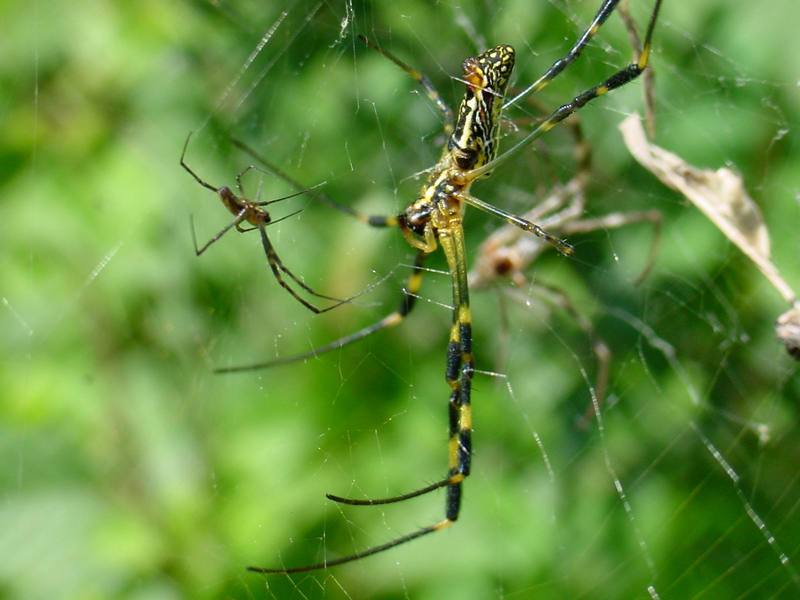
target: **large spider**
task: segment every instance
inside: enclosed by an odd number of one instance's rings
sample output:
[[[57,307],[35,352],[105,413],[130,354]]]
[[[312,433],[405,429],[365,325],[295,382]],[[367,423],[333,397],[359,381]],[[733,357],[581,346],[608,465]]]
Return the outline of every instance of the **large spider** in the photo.
[[[497,155],[501,114],[504,109],[530,93],[538,92],[575,60],[618,5],[619,0],[604,0],[591,23],[564,57],[554,62],[541,77],[508,102],[504,98],[515,60],[515,51],[510,45],[502,44],[464,61],[462,78],[466,88],[455,118],[427,77],[364,38],[365,42],[391,60],[417,81],[442,114],[447,142],[440,159],[432,168],[416,199],[401,214],[390,216],[365,215],[320,194],[319,199],[373,227],[397,227],[417,253],[412,273],[408,278],[399,308],[379,321],[354,333],[305,353],[251,365],[222,368],[217,372],[238,372],[276,366],[312,357],[347,345],[383,329],[399,325],[411,311],[422,283],[423,264],[427,255],[442,247],[452,279],[453,315],[446,358],[445,376],[449,387],[449,455],[447,476],[428,486],[397,496],[374,499],[351,499],[328,494],[329,500],[352,505],[375,505],[399,502],[446,487],[445,516],[440,521],[389,541],[346,556],[313,564],[294,567],[247,567],[253,572],[287,574],[311,571],[336,566],[382,552],[415,539],[447,528],[458,519],[461,507],[462,485],[470,473],[472,450],[471,384],[474,370],[466,254],[462,221],[465,206],[469,205],[499,217],[514,226],[546,240],[564,254],[571,254],[572,247],[527,219],[505,211],[471,195],[471,186],[476,180],[489,176],[493,170],[592,100],[636,79],[648,65],[654,28],[662,1],[655,0],[642,46],[630,64],[553,111],[519,142],[501,155]],[[242,142],[234,140],[235,144],[299,189],[303,187]]]

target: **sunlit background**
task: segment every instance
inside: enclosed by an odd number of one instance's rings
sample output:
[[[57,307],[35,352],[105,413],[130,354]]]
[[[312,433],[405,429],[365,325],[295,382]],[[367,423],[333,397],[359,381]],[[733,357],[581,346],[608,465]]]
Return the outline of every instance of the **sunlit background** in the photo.
[[[253,161],[229,142],[240,137],[298,180],[361,210],[392,215],[413,200],[443,141],[440,115],[407,75],[357,39],[362,33],[428,75],[451,107],[459,102],[461,61],[488,46],[508,42],[517,48],[516,89],[523,88],[566,51],[590,20],[600,0],[354,2],[12,2],[0,6],[0,341],[0,598],[313,598],[792,598],[800,595],[800,380],[795,363],[775,339],[773,322],[788,306],[748,260],[688,201],[665,187],[631,158],[616,127],[628,114],[645,110],[642,80],[591,104],[579,114],[593,157],[585,217],[657,208],[664,226],[654,267],[638,285],[655,232],[647,223],[572,235],[574,258],[548,251],[527,270],[525,286],[503,281],[472,296],[477,368],[474,384],[474,466],[457,526],[381,555],[325,572],[267,578],[244,571],[247,565],[292,566],[343,556],[442,519],[443,492],[384,507],[342,507],[325,500],[325,491],[364,498],[402,493],[442,478],[447,464],[447,386],[443,378],[451,292],[443,258],[432,257],[416,309],[405,323],[345,349],[296,364],[242,375],[215,375],[212,369],[303,352],[378,320],[397,306],[414,254],[397,231],[370,229],[305,195],[270,207],[274,218],[303,211],[267,230],[285,265],[317,290],[339,298],[369,290],[350,305],[315,316],[277,286],[255,233],[230,232],[198,259],[191,244],[190,215],[202,243],[232,219],[214,194],[197,184],[178,164],[183,143],[194,130],[186,161],[213,186],[235,185],[235,176]],[[797,128],[800,123],[800,6],[788,0],[767,3],[664,0],[654,44],[656,142],[701,168],[733,167],[763,211],[777,265],[789,283],[800,288],[800,162]],[[576,173],[570,131],[560,127],[473,188],[476,195],[510,211],[524,212]],[[619,15],[614,14],[577,63],[536,98],[552,109],[627,64],[633,51]],[[590,412],[599,373],[593,346],[600,339],[610,350],[610,376],[600,420]],[[277,177],[251,170],[242,180],[249,196],[270,199],[293,190]],[[526,104],[507,111],[501,151],[528,132],[537,111]],[[465,219],[469,259],[500,221],[471,209]],[[550,301],[538,285],[562,290],[579,318]],[[638,0],[629,7],[641,33],[653,1]]]

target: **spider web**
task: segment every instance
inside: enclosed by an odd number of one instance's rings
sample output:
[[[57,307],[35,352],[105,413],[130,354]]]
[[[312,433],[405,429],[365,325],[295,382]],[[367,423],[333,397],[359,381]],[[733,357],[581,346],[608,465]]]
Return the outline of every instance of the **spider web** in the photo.
[[[326,501],[324,492],[364,498],[396,495],[439,479],[445,470],[447,388],[443,375],[451,303],[449,274],[439,253],[429,260],[417,307],[405,323],[346,348],[293,365],[235,376],[214,376],[211,368],[305,352],[374,322],[396,307],[414,255],[397,231],[369,229],[307,196],[269,207],[274,218],[303,211],[268,230],[285,264],[316,289],[340,298],[365,290],[353,303],[319,317],[309,313],[274,284],[253,234],[231,234],[195,260],[185,222],[191,212],[203,240],[228,222],[216,199],[181,172],[176,162],[187,131],[195,130],[187,160],[205,180],[228,186],[251,159],[231,146],[230,135],[242,139],[308,186],[323,183],[326,195],[370,213],[397,214],[413,199],[443,144],[440,114],[406,74],[357,39],[361,33],[428,75],[452,108],[460,100],[462,59],[500,41],[517,48],[516,88],[523,88],[566,51],[596,10],[597,1],[368,3],[339,0],[267,8],[256,2],[211,3],[150,14],[145,8],[108,10],[71,43],[60,27],[80,22],[79,15],[43,15],[37,5],[17,9],[34,42],[21,112],[28,134],[8,133],[11,160],[2,184],[12,203],[3,237],[13,258],[2,300],[9,364],[0,371],[9,393],[4,504],[0,512],[0,595],[11,597],[604,598],[793,598],[800,592],[800,499],[797,365],[775,339],[773,322],[787,307],[750,262],[686,199],[667,188],[632,160],[616,127],[627,115],[644,109],[641,79],[579,112],[592,157],[584,218],[657,209],[664,220],[654,267],[638,284],[655,233],[647,223],[569,235],[577,253],[567,259],[546,248],[515,284],[505,279],[471,294],[475,332],[474,455],[459,522],[448,530],[328,572],[264,578],[244,571],[245,565],[294,566],[347,555],[442,519],[443,493],[383,507],[346,507]],[[798,76],[781,56],[800,56],[790,24],[800,16],[788,0],[763,9],[708,0],[685,4],[665,0],[654,42],[656,142],[696,166],[737,169],[765,215],[774,261],[796,288],[800,186],[797,171]],[[473,188],[479,198],[521,214],[576,175],[575,147],[567,127],[560,127]],[[630,43],[618,15],[613,15],[580,59],[536,98],[552,109],[629,62]],[[526,104],[507,111],[500,151],[523,137],[540,111]],[[468,209],[465,224],[469,258],[502,223]],[[276,177],[252,171],[243,180],[248,195],[272,199],[294,190]],[[83,181],[49,136],[65,131],[85,140]],[[53,207],[40,231],[23,236],[59,191],[76,202]],[[100,151],[89,116],[111,131],[117,153]],[[641,30],[652,6],[638,1],[630,8]],[[598,343],[609,352],[607,385],[603,385]],[[138,25],[141,32],[117,39],[122,20]],[[109,67],[87,68],[106,47]],[[139,59],[116,75],[112,67],[133,56]],[[108,81],[118,84],[118,95],[106,100]]]

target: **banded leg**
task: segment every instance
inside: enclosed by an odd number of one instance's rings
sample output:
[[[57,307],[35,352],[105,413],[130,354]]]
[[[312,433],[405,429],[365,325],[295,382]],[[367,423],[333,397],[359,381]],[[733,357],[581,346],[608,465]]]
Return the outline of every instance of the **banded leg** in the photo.
[[[439,241],[445,253],[452,277],[454,312],[447,357],[446,376],[451,392],[448,408],[450,436],[449,447],[449,465],[444,519],[434,524],[417,530],[383,544],[339,558],[297,567],[279,568],[249,566],[249,571],[265,574],[291,574],[319,570],[347,563],[380,553],[413,540],[449,527],[457,520],[460,512],[462,482],[469,475],[471,459],[471,383],[474,370],[471,340],[471,322],[466,271],[466,257],[462,225],[458,223],[447,228],[439,230]],[[411,498],[443,486],[433,485],[403,496]],[[368,502],[349,502],[353,504],[368,504]],[[404,497],[395,497],[397,502]],[[383,502],[373,501],[372,505]]]
[[[585,47],[597,33],[601,27],[614,10],[620,0],[605,0],[590,24],[565,56],[557,60],[536,80],[526,88],[504,104],[504,110],[531,93],[536,93],[545,87],[573,62],[578,58]]]
[[[449,446],[448,474],[445,478],[413,491],[395,496],[370,499],[358,499],[326,494],[327,498],[341,504],[368,506],[394,503],[418,497],[444,487],[448,487],[446,515],[451,522],[457,518],[461,492],[461,484],[470,471],[471,455],[471,383],[474,366],[472,356],[472,336],[466,270],[466,257],[463,240],[463,231],[460,226],[444,231],[440,230],[438,239],[445,253],[452,276],[454,311],[447,352],[445,377],[451,390],[448,404]]]
[[[387,504],[417,497],[443,487],[448,487],[446,502],[446,520],[453,523],[458,517],[460,508],[461,484],[470,473],[472,420],[471,415],[471,383],[474,370],[472,351],[471,320],[466,272],[466,256],[461,225],[445,230],[440,230],[438,240],[444,251],[452,277],[454,312],[448,347],[445,373],[447,382],[451,390],[448,405],[449,436],[448,473],[447,478],[406,494],[387,498],[364,500],[350,499],[329,495],[328,498],[343,503],[357,505]]]
[[[600,84],[588,89],[554,111],[540,124],[521,140],[501,155],[480,167],[469,172],[469,179],[474,180],[488,173],[506,161],[537,139],[549,131],[559,123],[591,101],[636,79],[647,67],[652,47],[652,36],[662,0],[656,0],[654,9],[650,18],[643,46],[637,57],[631,64],[615,73]]]
[[[454,118],[453,113],[449,106],[443,101],[440,95],[428,77],[401,60],[388,51],[374,44],[365,35],[358,35],[359,39],[370,48],[378,52],[396,65],[404,71],[422,87],[428,97],[442,114],[444,121],[444,128],[445,134],[449,136],[452,132],[454,127]]]
[[[439,230],[439,241],[445,254],[452,279],[454,312],[447,357],[446,378],[451,390],[448,408],[449,416],[449,463],[448,476],[453,480],[447,487],[445,522],[454,523],[459,517],[463,480],[470,474],[472,450],[471,384],[474,371],[474,361],[472,351],[472,335],[467,273],[467,263],[462,225],[459,223],[445,230]]]
[[[416,256],[412,272],[407,281],[399,307],[379,321],[356,332],[333,341],[309,351],[275,359],[252,364],[228,367],[222,367],[214,369],[214,373],[238,373],[269,368],[301,361],[319,356],[342,348],[381,330],[397,326],[409,315],[416,303],[418,294],[422,284],[423,266],[426,254],[419,251]]]

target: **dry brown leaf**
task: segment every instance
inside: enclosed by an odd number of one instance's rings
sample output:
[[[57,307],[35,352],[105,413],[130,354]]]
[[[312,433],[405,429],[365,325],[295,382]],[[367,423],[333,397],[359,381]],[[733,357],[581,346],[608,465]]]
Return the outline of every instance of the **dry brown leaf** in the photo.
[[[709,218],[716,227],[747,256],[751,259],[771,284],[793,308],[781,316],[776,323],[776,333],[791,354],[800,360],[800,304],[794,291],[780,275],[777,269],[770,259],[770,243],[768,233],[759,208],[747,193],[740,175],[727,168],[721,168],[716,171],[694,167],[676,155],[649,142],[643,129],[639,115],[634,113],[622,122],[619,127],[629,151],[640,164],[652,173],[668,187],[681,193]]]
[[[669,187],[681,193],[706,215],[734,244],[752,260],[787,302],[794,304],[797,300],[796,294],[779,274],[777,269],[770,260],[770,245],[768,233],[759,208],[749,196],[739,175],[728,168],[720,168],[715,171],[697,168],[687,163],[678,156],[651,143],[647,139],[638,114],[634,113],[622,122],[619,126],[628,149],[637,161]]]

